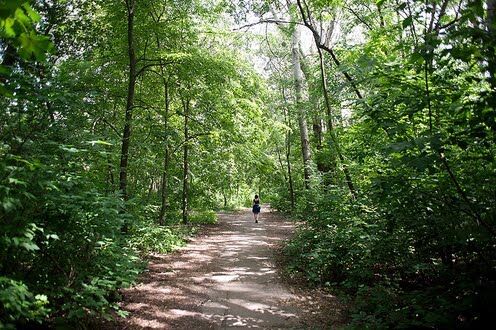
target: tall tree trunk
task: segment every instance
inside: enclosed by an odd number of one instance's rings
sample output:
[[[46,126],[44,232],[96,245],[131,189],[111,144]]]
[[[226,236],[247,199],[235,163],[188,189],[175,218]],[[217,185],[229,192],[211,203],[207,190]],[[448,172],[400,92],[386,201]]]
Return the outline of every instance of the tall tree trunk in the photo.
[[[291,151],[290,133],[288,130],[286,140],[286,159],[288,176],[289,192],[291,205],[291,209],[294,209],[295,205],[295,197],[293,185],[292,172],[290,159]]]
[[[309,103],[316,108],[313,111],[312,125],[312,129],[315,142],[317,150],[320,151],[322,148],[322,135],[323,131],[322,122],[321,116],[319,112],[318,100],[313,100],[310,97]],[[306,63],[304,59],[304,54],[300,46],[299,48],[300,64],[305,81],[310,82],[312,79],[309,66]],[[318,157],[314,160],[317,166],[317,170],[321,173],[325,173],[329,171],[329,168],[324,161],[323,157]],[[312,90],[313,86],[310,86],[308,88]]]
[[[324,60],[322,52],[320,48],[317,48],[319,56],[319,61],[321,80],[323,93],[326,109],[328,122],[328,126],[329,134],[335,150],[342,165],[345,176],[346,182],[350,192],[353,198],[356,198],[356,191],[348,168],[342,153],[337,136],[336,136],[332,119],[332,110],[327,89],[327,80],[325,71]]]
[[[317,30],[313,24],[310,16],[310,12],[306,3],[305,0],[297,0],[297,4],[305,26],[311,31],[318,51],[320,62],[320,66],[321,80],[327,115],[328,128],[330,137],[336,151],[338,157],[343,167],[343,171],[345,175],[345,179],[350,192],[353,198],[356,198],[356,193],[350,173],[342,153],[336,136],[334,130],[332,119],[332,111],[327,90],[327,85],[322,50],[328,51],[334,63],[342,73],[350,84],[353,90],[359,99],[363,98],[354,81],[350,75],[340,67],[340,63],[332,49],[324,44],[322,37],[317,31]]]
[[[188,183],[188,170],[189,172],[188,163],[188,158],[189,136],[188,120],[189,118],[189,99],[185,101],[183,99],[184,121],[184,134],[183,157],[183,180],[182,203],[182,220],[184,224],[188,224],[188,192],[189,188]]]
[[[295,197],[293,185],[292,172],[291,164],[290,160],[291,152],[291,130],[286,130],[285,139],[285,155],[287,167],[288,184],[289,196],[290,194],[291,209],[294,209],[295,205]],[[287,127],[291,127],[291,122],[289,114],[287,108],[283,108],[284,119]],[[284,88],[282,91],[282,95],[286,105],[288,104]]]
[[[120,191],[124,200],[128,200],[127,187],[127,177],[128,161],[132,120],[132,115],[134,103],[136,80],[136,58],[134,40],[134,24],[135,4],[135,0],[126,0],[127,11],[128,37],[128,50],[129,64],[128,87],[127,100],[125,118],[125,122],[122,139],[121,157],[120,166]]]
[[[307,123],[305,113],[302,102],[303,78],[303,74],[300,63],[299,45],[301,37],[299,25],[296,25],[292,37],[292,52],[293,72],[295,84],[296,105],[298,113],[298,119],[300,134],[302,157],[303,155],[304,174],[305,188],[309,190],[310,172],[310,162],[311,156]]]
[[[160,225],[164,225],[165,221],[165,217],[168,205],[168,178],[169,156],[168,133],[168,123],[169,107],[170,103],[169,94],[168,83],[164,75],[163,66],[161,66],[162,76],[163,76],[164,88],[165,107],[164,114],[164,150],[163,169],[161,185],[161,207],[158,221]]]
[[[321,150],[322,148],[322,137],[323,133],[322,120],[319,115],[315,115],[314,114],[313,119],[312,127],[317,149],[317,150]]]

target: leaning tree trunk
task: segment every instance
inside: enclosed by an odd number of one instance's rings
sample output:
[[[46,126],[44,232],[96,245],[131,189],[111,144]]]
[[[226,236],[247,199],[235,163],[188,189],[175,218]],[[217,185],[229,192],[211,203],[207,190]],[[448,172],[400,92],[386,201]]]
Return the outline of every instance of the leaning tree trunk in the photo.
[[[189,128],[188,129],[189,109],[189,100],[183,101],[184,119],[184,134],[183,157],[183,180],[182,203],[182,220],[184,224],[188,223],[188,192],[189,188],[188,179],[188,173],[189,169],[188,164]]]
[[[135,4],[135,0],[126,0],[127,11],[128,39],[128,53],[129,61],[128,84],[127,102],[126,106],[124,130],[123,130],[121,154],[120,169],[120,191],[124,200],[128,200],[127,185],[127,177],[128,161],[132,120],[132,115],[134,103],[136,80],[136,58],[134,40],[134,24]]]
[[[305,188],[309,190],[310,172],[310,162],[311,156],[307,123],[302,101],[303,79],[303,74],[300,63],[299,45],[301,36],[300,33],[300,29],[298,25],[296,25],[292,37],[292,56],[293,72],[295,84],[296,105],[298,113],[298,118],[302,153],[303,159]]]

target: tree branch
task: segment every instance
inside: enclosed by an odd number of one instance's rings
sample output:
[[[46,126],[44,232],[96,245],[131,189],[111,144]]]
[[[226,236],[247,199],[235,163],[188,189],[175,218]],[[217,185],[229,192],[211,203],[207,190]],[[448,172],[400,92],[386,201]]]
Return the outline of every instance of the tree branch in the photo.
[[[174,153],[178,150],[187,142],[201,136],[207,136],[212,134],[211,132],[207,132],[205,133],[199,133],[191,135],[186,140],[181,142],[177,147],[173,149],[172,153]]]
[[[294,24],[303,25],[302,23],[289,21],[278,19],[270,18],[268,19],[260,20],[260,21],[252,23],[247,24],[233,29],[232,31],[238,31],[243,29],[247,29],[260,24],[274,23],[275,24]]]
[[[363,96],[356,85],[354,79],[344,70],[340,67],[341,65],[340,61],[337,58],[333,50],[329,47],[323,44],[321,40],[321,37],[314,27],[311,23],[310,19],[307,15],[302,5],[302,0],[297,0],[297,4],[303,19],[305,25],[312,33],[317,47],[329,53],[334,63],[345,77],[352,87],[353,90],[359,99],[362,100]],[[309,10],[307,6],[307,13],[309,13]]]

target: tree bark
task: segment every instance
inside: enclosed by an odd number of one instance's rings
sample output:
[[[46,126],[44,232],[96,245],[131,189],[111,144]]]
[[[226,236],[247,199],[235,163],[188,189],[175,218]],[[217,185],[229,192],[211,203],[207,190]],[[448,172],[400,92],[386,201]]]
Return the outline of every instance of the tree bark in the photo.
[[[291,209],[294,209],[296,200],[295,199],[293,184],[292,171],[290,159],[291,153],[291,130],[286,130],[285,137],[285,151],[286,165],[288,181],[288,190],[290,197]],[[291,120],[289,116],[289,110],[283,107],[284,120],[287,127],[291,127]],[[284,88],[282,90],[282,95],[286,105],[288,104]]]
[[[314,140],[317,151],[322,151],[323,133],[323,125],[318,103],[320,101],[309,98],[309,104],[314,107],[312,117],[312,128]],[[300,60],[300,64],[303,74],[305,80],[310,83],[312,79],[309,66],[305,62],[304,58],[304,54],[300,46],[299,50]],[[329,168],[324,161],[323,157],[317,157],[314,161],[316,162],[317,170],[321,173],[325,173],[329,171]],[[307,87],[311,90],[314,86]]]
[[[292,37],[292,56],[293,72],[295,85],[296,105],[298,113],[298,120],[300,133],[301,147],[303,160],[305,189],[309,189],[310,187],[309,183],[310,179],[310,163],[311,155],[306,117],[302,102],[303,78],[303,74],[300,63],[299,45],[301,36],[299,26],[296,24]]]
[[[290,140],[291,134],[288,130],[286,138],[286,155],[285,153],[286,159],[287,167],[289,190],[290,199],[291,205],[291,209],[294,209],[295,205],[295,197],[293,185],[292,172],[290,159],[291,151],[291,144]]]
[[[136,59],[134,39],[134,26],[135,4],[135,0],[126,0],[127,12],[128,52],[129,62],[128,85],[127,102],[126,106],[124,130],[123,129],[120,167],[120,184],[119,186],[121,194],[124,200],[128,200],[127,187],[127,177],[128,161],[132,122],[132,115],[134,103],[136,80]]]
[[[188,221],[188,192],[189,188],[188,181],[188,173],[189,169],[188,164],[189,128],[188,129],[189,109],[189,100],[183,101],[184,119],[184,135],[183,156],[183,180],[182,203],[182,222],[187,225]]]
[[[316,145],[317,150],[321,150],[322,148],[322,139],[323,133],[322,120],[320,116],[316,114],[316,115],[313,116],[313,122],[312,127]]]

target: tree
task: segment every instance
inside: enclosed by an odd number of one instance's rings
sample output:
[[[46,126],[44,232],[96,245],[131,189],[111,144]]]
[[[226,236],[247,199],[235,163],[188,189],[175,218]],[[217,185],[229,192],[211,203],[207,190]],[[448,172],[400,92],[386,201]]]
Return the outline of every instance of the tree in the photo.
[[[310,178],[311,165],[310,162],[311,156],[307,123],[306,116],[302,102],[303,92],[303,73],[301,69],[299,48],[300,44],[300,29],[298,25],[296,25],[292,35],[292,50],[293,73],[295,85],[295,104],[298,111],[298,120],[300,133],[302,157],[303,157],[303,161],[305,184],[305,188],[309,190],[310,186],[309,184]]]

